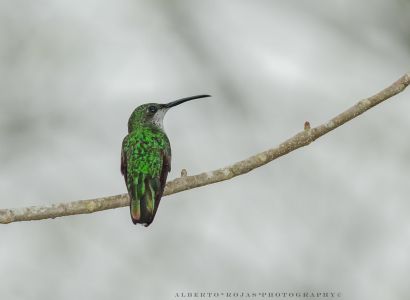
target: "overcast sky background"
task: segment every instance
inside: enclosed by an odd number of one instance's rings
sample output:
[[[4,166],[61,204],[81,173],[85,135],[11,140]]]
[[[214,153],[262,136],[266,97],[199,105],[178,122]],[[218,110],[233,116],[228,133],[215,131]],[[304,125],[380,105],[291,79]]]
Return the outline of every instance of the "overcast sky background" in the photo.
[[[315,127],[327,121],[364,98],[374,95],[410,71],[410,0],[371,1],[358,0],[312,1],[176,0],[56,1],[5,0],[0,2],[0,207],[7,208],[75,201],[125,193],[126,189],[120,170],[120,150],[130,114],[139,105],[150,102],[166,103],[183,97],[206,93],[213,97],[189,102],[169,111],[165,118],[165,128],[172,144],[173,158],[169,181],[179,176],[183,167],[192,175],[223,167],[275,146],[302,130],[305,120]],[[132,225],[128,208],[48,220],[0,225],[0,294],[2,299],[174,299],[177,292],[237,293],[341,292],[344,299],[408,299],[410,271],[410,138],[410,91],[406,90],[311,144],[250,173],[224,182],[164,197],[153,224],[147,228]]]

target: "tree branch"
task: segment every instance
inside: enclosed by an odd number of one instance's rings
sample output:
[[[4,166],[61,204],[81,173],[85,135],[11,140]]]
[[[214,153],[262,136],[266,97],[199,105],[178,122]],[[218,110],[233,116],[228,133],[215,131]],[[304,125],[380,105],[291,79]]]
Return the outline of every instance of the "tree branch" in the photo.
[[[301,147],[306,146],[320,137],[360,115],[369,109],[397,94],[403,91],[410,83],[410,71],[389,87],[369,98],[362,100],[347,110],[326,123],[312,129],[307,121],[305,124],[305,130],[296,134],[296,135],[277,146],[229,166],[213,171],[199,174],[194,176],[187,176],[185,170],[182,171],[182,176],[167,183],[163,196],[165,196],[195,188],[230,179],[237,176],[245,174]],[[119,195],[88,200],[83,200],[67,203],[0,210],[0,223],[7,224],[12,222],[36,220],[66,216],[71,215],[91,213],[99,211],[121,207],[129,206],[129,202],[128,193]]]

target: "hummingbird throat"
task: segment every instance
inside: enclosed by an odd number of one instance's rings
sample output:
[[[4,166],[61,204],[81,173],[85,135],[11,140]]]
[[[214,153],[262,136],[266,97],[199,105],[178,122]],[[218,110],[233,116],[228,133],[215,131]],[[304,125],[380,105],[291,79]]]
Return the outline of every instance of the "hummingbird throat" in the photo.
[[[169,108],[165,109],[162,109],[158,110],[152,118],[152,121],[151,119],[152,124],[159,128],[163,131],[164,131],[163,120],[166,113],[169,109]]]

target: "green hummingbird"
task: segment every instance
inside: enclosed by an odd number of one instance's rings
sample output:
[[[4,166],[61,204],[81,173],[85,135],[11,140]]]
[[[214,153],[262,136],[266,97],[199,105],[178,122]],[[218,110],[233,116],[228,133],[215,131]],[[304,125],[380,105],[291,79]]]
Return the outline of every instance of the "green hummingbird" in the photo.
[[[199,95],[181,99],[165,104],[161,104],[151,103],[142,105],[136,108],[131,115],[128,122],[128,134],[124,139],[122,144],[121,159],[121,172],[124,177],[130,199],[130,208],[131,218],[134,224],[138,223],[148,227],[153,221],[159,205],[166,183],[167,176],[171,169],[171,148],[169,140],[164,130],[163,123],[163,119],[166,113],[170,108],[191,100],[207,97],[211,97],[208,95]]]

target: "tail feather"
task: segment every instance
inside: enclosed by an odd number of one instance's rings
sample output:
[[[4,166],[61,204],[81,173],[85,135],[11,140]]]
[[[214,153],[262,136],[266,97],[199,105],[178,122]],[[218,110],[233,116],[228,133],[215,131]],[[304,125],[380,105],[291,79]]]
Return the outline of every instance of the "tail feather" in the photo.
[[[154,219],[157,208],[158,203],[156,203],[156,199],[161,190],[159,179],[153,178],[140,174],[137,179],[133,187],[130,192],[130,206],[131,218],[134,224],[142,224],[146,226],[146,227],[150,225]]]
[[[141,217],[140,200],[136,199],[134,199],[131,195],[130,204],[130,210],[132,222],[135,224],[137,224]]]

